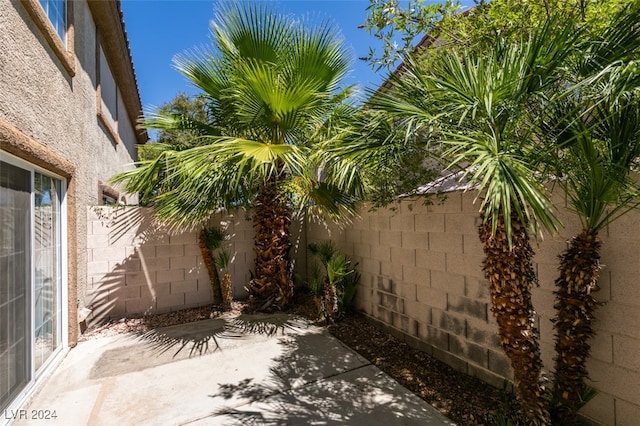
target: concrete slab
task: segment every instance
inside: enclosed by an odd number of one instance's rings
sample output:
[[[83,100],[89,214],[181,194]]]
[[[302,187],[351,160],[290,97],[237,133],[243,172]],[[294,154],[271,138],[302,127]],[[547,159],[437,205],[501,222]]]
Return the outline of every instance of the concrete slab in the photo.
[[[155,330],[144,335],[124,335],[83,342],[73,349],[27,405],[26,410],[55,410],[57,417],[46,424],[73,425],[170,425],[284,424],[451,425],[451,422],[356,353],[328,334],[303,320],[283,315],[242,316],[209,320]],[[17,425],[30,424],[29,421],[16,421]]]

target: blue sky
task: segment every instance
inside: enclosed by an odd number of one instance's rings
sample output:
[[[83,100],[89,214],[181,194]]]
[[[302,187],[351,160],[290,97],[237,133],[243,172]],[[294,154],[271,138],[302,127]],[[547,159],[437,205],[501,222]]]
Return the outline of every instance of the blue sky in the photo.
[[[193,48],[209,44],[209,25],[214,16],[214,0],[122,0],[121,4],[137,77],[143,108],[158,106],[173,99],[177,93],[182,92],[192,94],[197,92],[172,66],[173,56]],[[364,62],[356,58],[367,55],[370,46],[375,46],[375,39],[364,30],[356,28],[365,21],[368,0],[280,0],[275,2],[281,11],[301,17],[308,15],[314,19],[331,19],[341,30],[346,43],[353,51],[354,61],[352,71],[345,81],[350,84],[358,84],[361,88],[378,86],[385,76],[384,72],[376,73]]]

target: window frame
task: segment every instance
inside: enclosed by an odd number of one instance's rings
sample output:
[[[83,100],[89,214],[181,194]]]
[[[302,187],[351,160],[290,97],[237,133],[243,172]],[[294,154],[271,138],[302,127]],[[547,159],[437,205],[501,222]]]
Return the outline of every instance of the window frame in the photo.
[[[66,18],[66,23],[65,40],[61,39],[38,0],[22,0],[22,3],[45,39],[67,72],[71,77],[75,76],[75,55],[74,46],[73,1],[65,0]]]

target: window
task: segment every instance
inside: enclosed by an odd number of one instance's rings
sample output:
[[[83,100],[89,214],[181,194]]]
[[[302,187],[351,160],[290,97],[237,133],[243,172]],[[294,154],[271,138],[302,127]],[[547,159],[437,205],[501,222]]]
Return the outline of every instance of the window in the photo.
[[[73,17],[73,1],[65,0],[22,0],[22,3],[45,39],[61,63],[62,67],[73,77],[75,72],[74,34]]]
[[[121,97],[112,71],[102,47],[98,41],[97,46],[97,110],[98,116],[101,120],[107,132],[115,143],[119,143],[118,131],[119,107],[121,103],[120,98]]]
[[[56,32],[64,44],[66,44],[67,18],[66,11],[66,0],[38,0],[53,27]]]

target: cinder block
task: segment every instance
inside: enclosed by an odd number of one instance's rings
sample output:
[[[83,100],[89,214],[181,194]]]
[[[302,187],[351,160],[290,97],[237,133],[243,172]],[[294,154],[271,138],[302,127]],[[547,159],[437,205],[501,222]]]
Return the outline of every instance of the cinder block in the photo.
[[[184,255],[184,246],[181,244],[177,245],[156,245],[156,255],[158,258],[169,257],[179,257]]]
[[[594,387],[602,392],[612,395],[617,399],[622,399],[636,405],[640,405],[640,372],[628,370],[612,364],[603,362],[594,358],[589,358],[587,365],[587,369],[590,374],[591,381],[586,381],[589,385]]]
[[[466,213],[474,214],[480,218],[480,208],[482,201],[477,191],[468,191],[462,193],[461,197],[462,207],[462,211]]]
[[[553,329],[552,318],[545,315],[538,315],[538,329],[540,333],[540,340],[543,342],[553,342],[555,333]]]
[[[378,233],[379,239],[378,243],[381,245],[385,245],[391,247],[392,249],[395,248],[403,247],[403,236],[406,235],[397,230],[380,230]]]
[[[371,246],[368,244],[354,244],[354,252],[356,256],[363,257],[371,257]]]
[[[464,317],[438,309],[432,307],[431,312],[431,325],[452,334],[459,336],[465,336],[465,329],[466,329]]]
[[[445,291],[450,294],[457,295],[464,295],[465,289],[465,277],[461,275],[449,274],[451,273],[436,271],[431,271],[431,287]]]
[[[202,254],[201,249],[198,245],[194,244],[185,244],[184,247],[184,256],[201,256]]]
[[[107,234],[89,234],[87,237],[87,248],[105,248],[109,246],[109,239]]]
[[[416,249],[416,266],[426,269],[444,272],[446,271],[446,253],[434,251],[423,249]]]
[[[397,214],[390,217],[390,227],[389,229],[397,231],[408,232],[412,232],[415,230],[414,219],[414,215],[402,214]]]
[[[462,235],[457,234],[445,233],[429,232],[429,250],[438,252],[451,253],[462,253]]]
[[[394,313],[393,318],[393,326],[397,329],[407,334],[411,334],[410,325],[412,323],[409,318],[409,317],[400,313]],[[403,341],[405,336],[404,335],[402,339]]]
[[[371,215],[370,218],[370,230],[390,230],[390,215]]]
[[[419,302],[405,300],[404,303],[405,314],[414,320],[425,324],[429,322],[429,317],[430,311],[429,306]]]
[[[592,421],[602,425],[616,425],[615,416],[615,405],[613,396],[600,392],[598,392],[595,397],[588,402],[585,406],[580,409],[579,415]],[[630,423],[629,425],[638,424],[636,423]]]
[[[109,261],[109,267],[111,271],[118,271],[124,273],[133,272],[137,272],[141,270],[141,261],[138,259],[124,259],[126,260],[114,261]]]
[[[138,299],[132,299],[124,301],[125,306],[125,310],[127,314],[137,313],[138,314],[146,314],[152,312],[157,306],[153,300],[146,298],[140,298]]]
[[[477,300],[488,302],[490,302],[490,286],[488,281],[484,278],[478,279],[471,278],[469,277],[465,277],[465,289],[464,296]]]
[[[448,349],[449,334],[435,327],[429,325],[425,325],[425,327],[420,327],[420,338],[434,347],[447,351]]]
[[[555,297],[552,292],[543,289],[539,287],[534,287],[531,292],[532,296],[532,303],[535,308],[536,312],[542,316],[549,318],[553,318],[555,316],[556,312],[553,306],[555,302]]]
[[[185,232],[169,236],[169,241],[170,245],[181,245],[192,244],[198,245],[198,236],[196,232]]]
[[[426,269],[411,266],[407,265],[402,265],[403,273],[403,278],[405,282],[417,284],[419,286],[429,286],[430,280],[430,271]]]
[[[168,270],[170,267],[169,258],[163,258],[145,257],[140,259],[141,263],[147,271]]]
[[[382,291],[391,294],[395,294],[396,292],[396,288],[395,283],[393,280],[386,278],[382,276],[378,276],[376,280],[376,288],[378,291]]]
[[[156,282],[158,283],[175,282],[184,281],[184,269],[178,269],[176,270],[157,271],[156,276]]]
[[[395,281],[403,281],[403,267],[402,269],[403,264],[400,262],[392,262],[380,261],[380,275],[391,278]]]
[[[488,320],[488,308],[487,303],[462,296],[458,296],[449,294],[447,298],[447,310],[453,312],[465,315],[469,317],[477,318],[481,320]]]
[[[440,213],[457,213],[461,211],[462,205],[462,192],[451,192],[446,194],[444,200],[438,200],[434,198],[433,203],[427,206],[427,211],[431,212]]]
[[[484,368],[488,368],[488,349],[485,348],[467,341],[462,337],[449,334],[449,351],[453,354],[471,363]]]
[[[501,351],[500,340],[497,334],[497,327],[479,319],[469,318],[465,318],[466,328],[466,338],[471,341],[480,345],[497,351]]]
[[[91,234],[96,235],[108,235],[110,231],[109,222],[108,220],[98,220],[96,221],[92,221],[91,224]]]
[[[616,415],[615,417],[617,426],[636,426],[640,420],[640,406],[637,404],[633,404],[624,400],[620,399],[616,399],[615,404],[615,409]]]
[[[481,219],[477,214],[459,213],[450,213],[445,215],[445,232],[449,233],[473,235],[478,235],[478,227],[480,224]]]
[[[362,231],[357,229],[349,228],[348,228],[344,230],[345,241],[347,242],[354,243],[362,243]]]
[[[467,373],[467,361],[456,356],[445,350],[442,350],[434,346],[433,351],[433,357],[441,361],[450,366],[454,369],[463,373]]]
[[[611,299],[617,302],[635,306],[640,310],[640,287],[637,280],[638,274],[625,273],[624,271],[616,270],[609,271],[610,279]],[[606,274],[606,271],[602,271],[601,276]],[[607,289],[603,289],[600,293],[604,293]],[[601,278],[600,282],[601,288],[603,279]]]
[[[445,215],[442,213],[430,213],[426,212],[421,214],[416,214],[414,221],[415,225],[415,231],[423,233],[434,232],[445,232]]]
[[[640,324],[640,311],[635,306],[631,306],[616,302],[611,301],[598,309],[596,315],[598,319],[595,327],[599,330],[606,331],[613,334],[618,334],[635,338],[640,340],[640,327],[631,325]]]
[[[497,352],[489,349],[488,354],[488,360],[489,370],[502,377],[506,379],[511,380],[513,376],[513,372],[511,368],[509,360],[503,352]]]
[[[403,248],[412,249],[428,249],[428,232],[401,232],[401,244]]]
[[[110,293],[110,299],[113,297],[117,299],[136,299],[141,298],[141,286],[137,285],[138,286],[123,286],[119,287]]]
[[[109,265],[107,261],[95,261],[87,263],[87,275],[91,276],[92,275],[105,275],[110,272]]]
[[[378,304],[386,309],[388,309],[397,312],[401,312],[400,308],[401,302],[400,304],[401,299],[394,295],[380,291],[378,291]]]
[[[617,365],[640,373],[640,339],[632,338],[627,336],[615,335],[611,336],[599,332],[593,340],[603,341],[602,346],[606,346],[606,344],[612,336],[613,342],[613,354],[612,359],[608,360],[603,358],[597,357],[599,359],[606,361],[613,362]],[[593,357],[597,355],[592,348]],[[597,346],[599,343],[594,342],[593,347]],[[604,334],[603,338],[601,334]]]
[[[483,247],[481,242],[478,237],[477,233],[475,234],[466,234],[462,236],[463,240],[463,253],[476,256],[484,257]]]
[[[378,305],[378,306],[375,307],[374,312],[374,317],[380,321],[388,325],[390,325],[393,323],[392,312]]]
[[[389,247],[380,245],[372,245],[371,248],[371,257],[379,261],[391,261],[391,252]]]
[[[188,269],[193,268],[197,266],[197,256],[182,256],[180,257],[173,257],[169,258],[170,269]]]
[[[475,377],[488,384],[498,389],[504,389],[505,384],[508,390],[511,385],[505,378],[494,373],[486,369],[470,363],[468,365],[468,374],[473,377]]]
[[[477,256],[454,253],[446,253],[446,271],[455,274],[464,275],[468,277],[480,278],[484,278],[484,272],[482,269],[482,265],[484,258],[483,256]]]
[[[157,297],[161,295],[170,295],[171,283],[168,282],[164,283],[160,283],[154,282],[151,287],[143,287],[142,293],[148,292],[149,294],[153,293],[153,297]]]
[[[439,309],[443,311],[447,309],[447,293],[441,290],[428,287],[423,285],[416,286],[417,297],[417,301],[427,306],[432,307]]]
[[[157,309],[179,309],[184,307],[185,301],[185,297],[184,293],[176,293],[178,294],[161,295],[157,297]]]
[[[198,290],[198,280],[186,280],[188,281],[175,282],[171,282],[170,286],[170,290],[171,294],[180,293],[185,293],[194,292]]]
[[[416,264],[415,261],[416,255],[415,250],[397,247],[391,247],[391,263],[397,264],[413,266]]]
[[[199,291],[184,293],[185,301],[185,305],[190,306],[203,306],[209,304],[212,300],[210,291],[199,290]]]
[[[550,292],[555,291],[555,280],[558,278],[559,274],[556,264],[536,263],[535,266],[538,279],[540,285],[540,289]]]

